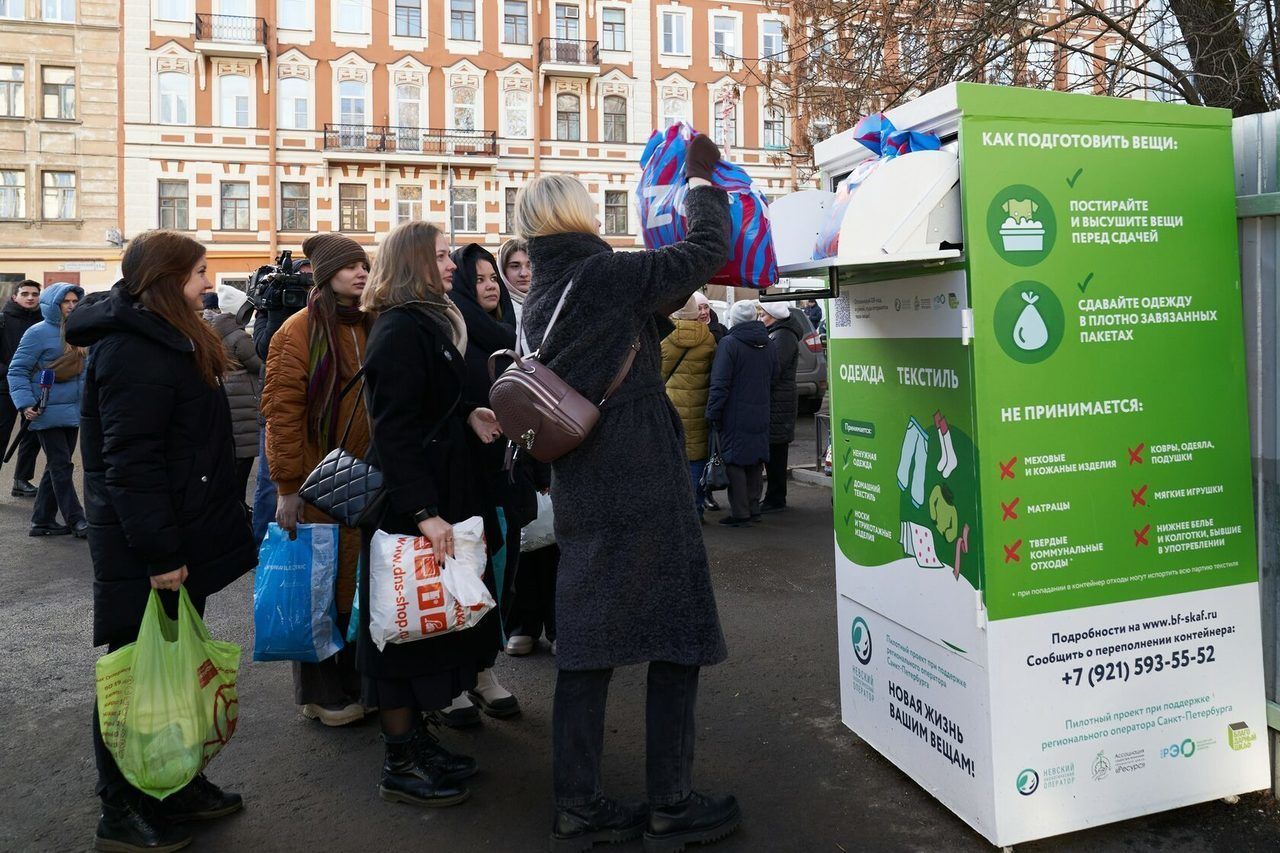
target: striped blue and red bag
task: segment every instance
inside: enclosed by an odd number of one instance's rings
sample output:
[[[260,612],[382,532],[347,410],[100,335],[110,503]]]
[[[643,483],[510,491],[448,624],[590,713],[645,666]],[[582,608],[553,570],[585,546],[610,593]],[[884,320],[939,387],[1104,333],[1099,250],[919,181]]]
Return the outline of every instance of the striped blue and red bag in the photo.
[[[688,186],[684,168],[687,148],[697,131],[682,121],[652,134],[641,158],[642,173],[636,190],[637,206],[646,248],[653,249],[674,244],[686,238],[687,222],[684,213],[684,201]],[[713,170],[712,183],[730,194],[731,244],[728,263],[707,283],[761,289],[777,284],[778,272],[766,198],[752,187],[751,179],[741,166],[721,160]]]

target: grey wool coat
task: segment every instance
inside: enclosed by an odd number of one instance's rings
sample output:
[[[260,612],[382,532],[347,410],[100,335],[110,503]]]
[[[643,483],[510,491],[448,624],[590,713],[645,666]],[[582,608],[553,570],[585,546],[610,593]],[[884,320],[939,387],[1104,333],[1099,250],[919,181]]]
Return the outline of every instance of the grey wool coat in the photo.
[[[687,193],[688,236],[684,242],[652,251],[615,252],[595,234],[564,234],[531,239],[529,246],[534,275],[521,318],[530,348],[540,348],[548,367],[589,399],[599,401],[622,364],[628,347],[638,336],[642,344],[633,367],[617,393],[604,404],[598,426],[578,448],[553,463],[552,498],[560,557],[556,594],[558,667],[567,670],[601,669],[652,661],[701,666],[719,663],[727,656],[688,472],[681,421],[663,388],[658,313],[683,302],[722,266],[728,253],[729,221],[726,193],[712,187],[698,187]],[[550,336],[541,342],[556,303],[571,279],[575,282]]]

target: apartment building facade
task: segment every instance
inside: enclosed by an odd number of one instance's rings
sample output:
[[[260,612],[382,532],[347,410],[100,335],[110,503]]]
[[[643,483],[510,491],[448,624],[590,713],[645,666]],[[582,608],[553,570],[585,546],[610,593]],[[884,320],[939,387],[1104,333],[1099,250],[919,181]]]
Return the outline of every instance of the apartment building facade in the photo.
[[[29,278],[46,283],[58,281],[92,284],[101,282],[118,267],[120,234],[118,168],[119,151],[117,77],[120,54],[119,3],[88,0],[0,0],[0,294],[7,294],[10,283]]]

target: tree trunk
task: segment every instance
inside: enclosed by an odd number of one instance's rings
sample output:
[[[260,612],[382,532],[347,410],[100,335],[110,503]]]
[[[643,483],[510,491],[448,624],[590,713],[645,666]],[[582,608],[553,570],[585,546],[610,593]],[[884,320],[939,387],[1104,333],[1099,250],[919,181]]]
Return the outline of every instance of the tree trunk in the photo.
[[[1230,109],[1235,117],[1269,111],[1270,107],[1263,89],[1262,70],[1250,57],[1240,24],[1235,15],[1235,3],[1230,0],[1169,0],[1169,8],[1177,18],[1190,56],[1195,89],[1199,92],[1205,105]]]

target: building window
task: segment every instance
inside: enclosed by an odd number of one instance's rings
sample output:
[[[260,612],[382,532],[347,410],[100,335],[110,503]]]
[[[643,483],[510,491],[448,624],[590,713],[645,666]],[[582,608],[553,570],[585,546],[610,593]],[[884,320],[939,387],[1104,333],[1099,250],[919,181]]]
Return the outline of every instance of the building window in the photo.
[[[737,102],[723,93],[718,93],[713,105],[713,130],[712,139],[720,146],[732,145],[736,141],[737,111]]]
[[[580,10],[577,5],[557,4],[555,8],[555,35],[558,40],[580,40]]]
[[[663,128],[668,127],[681,121],[688,122],[689,118],[688,112],[689,104],[687,99],[678,97],[668,97],[663,99]]]
[[[505,92],[504,101],[504,136],[512,138],[530,138],[530,93],[523,91],[513,90]]]
[[[422,147],[421,120],[421,109],[422,91],[420,86],[409,84],[401,84],[396,87],[396,98],[397,150],[406,151],[419,151]]]
[[[733,17],[718,15],[713,15],[712,20],[713,39],[712,48],[712,56],[718,58],[722,58],[735,56],[737,52],[736,21]]]
[[[191,13],[187,0],[157,0],[156,7],[156,18],[161,20],[191,23]]]
[[[478,232],[478,214],[477,189],[473,187],[454,187],[451,193],[451,209],[452,229],[456,232]]]
[[[75,0],[42,0],[41,4],[42,10],[42,20],[47,21],[75,23]],[[54,217],[58,218],[68,218],[66,217]]]
[[[395,32],[396,36],[417,37],[422,37],[422,19],[421,0],[395,0]]]
[[[566,141],[580,141],[581,137],[580,118],[580,99],[576,94],[560,93],[556,98],[556,139]]]
[[[309,183],[291,182],[281,182],[281,229],[287,231],[310,231],[310,187]]]
[[[515,233],[514,218],[516,207],[516,200],[518,193],[518,188],[514,187],[508,187],[504,189],[505,203],[505,228],[504,233],[511,234]]]
[[[453,129],[473,132],[476,128],[476,90],[469,87],[460,87],[453,90]]]
[[[307,81],[295,76],[278,80],[279,114],[279,124],[282,129],[306,129],[310,128],[309,107],[309,85]]]
[[[337,31],[347,33],[367,33],[367,28],[365,21],[365,9],[363,0],[338,0]]]
[[[762,22],[762,57],[767,60],[780,60],[785,59],[785,48],[783,36],[783,23],[775,19],[767,19]]]
[[[615,95],[608,95],[603,100],[604,141],[622,143],[627,142],[627,102],[625,98]]]
[[[1027,51],[1026,84],[1035,87],[1053,89],[1055,84],[1056,68],[1053,43],[1037,41],[1028,45]]]
[[[344,148],[362,148],[366,146],[365,107],[366,102],[365,83],[348,80],[339,83],[339,129],[340,145]]]
[[[604,8],[602,12],[602,49],[613,51],[627,51],[625,10],[618,8]]]
[[[415,185],[398,185],[396,192],[396,224],[422,219],[422,187]]]
[[[785,118],[782,108],[775,106],[770,106],[765,108],[763,127],[763,144],[766,149],[782,150],[788,148],[785,137]]]
[[[179,72],[163,72],[158,75],[159,123],[185,125],[190,123],[189,102],[189,76]]]
[[[605,195],[605,233],[611,235],[624,235],[628,233],[628,193],[623,190],[606,190]]]
[[[1094,89],[1094,81],[1095,77],[1092,54],[1088,52],[1087,48],[1079,47],[1071,51],[1067,64],[1067,91],[1086,91],[1091,93]]]
[[[307,13],[307,3],[303,0],[279,0],[278,7],[278,29],[297,30],[305,30],[309,28],[309,17]]]
[[[339,231],[367,231],[367,187],[362,184],[339,184]]]
[[[662,11],[662,53],[673,55],[688,55],[686,41],[686,15],[676,12]]]
[[[0,219],[20,219],[25,218],[25,172],[17,170],[0,170]]]
[[[76,218],[76,177],[75,172],[53,171],[42,172],[43,204],[43,219],[48,220],[72,220]]]
[[[0,65],[0,117],[22,117],[25,113],[25,69],[20,65]]]
[[[70,68],[52,67],[44,67],[40,70],[42,74],[43,118],[48,119],[72,120],[76,118],[75,86],[75,70]]]
[[[248,182],[223,182],[220,186],[220,229],[225,230],[250,230],[250,191]]]
[[[0,18],[11,19],[24,19],[24,14],[25,0],[0,0]]]
[[[450,35],[452,39],[470,41],[476,40],[476,17],[475,0],[450,0]]]
[[[1014,82],[1013,57],[1008,40],[1004,38],[999,38],[988,41],[987,49],[990,59],[986,68],[986,82],[998,85],[1010,85]],[[906,49],[910,49],[912,45],[908,44]]]
[[[507,0],[504,4],[503,35],[503,42],[513,44],[529,44],[529,17],[527,0]]]
[[[163,229],[188,230],[188,185],[187,181],[161,180],[159,184],[158,199],[158,227]]]
[[[249,77],[242,75],[224,75],[219,78],[218,84],[220,88],[220,109],[219,122],[222,126],[237,127],[250,127],[250,109],[251,87]]]

